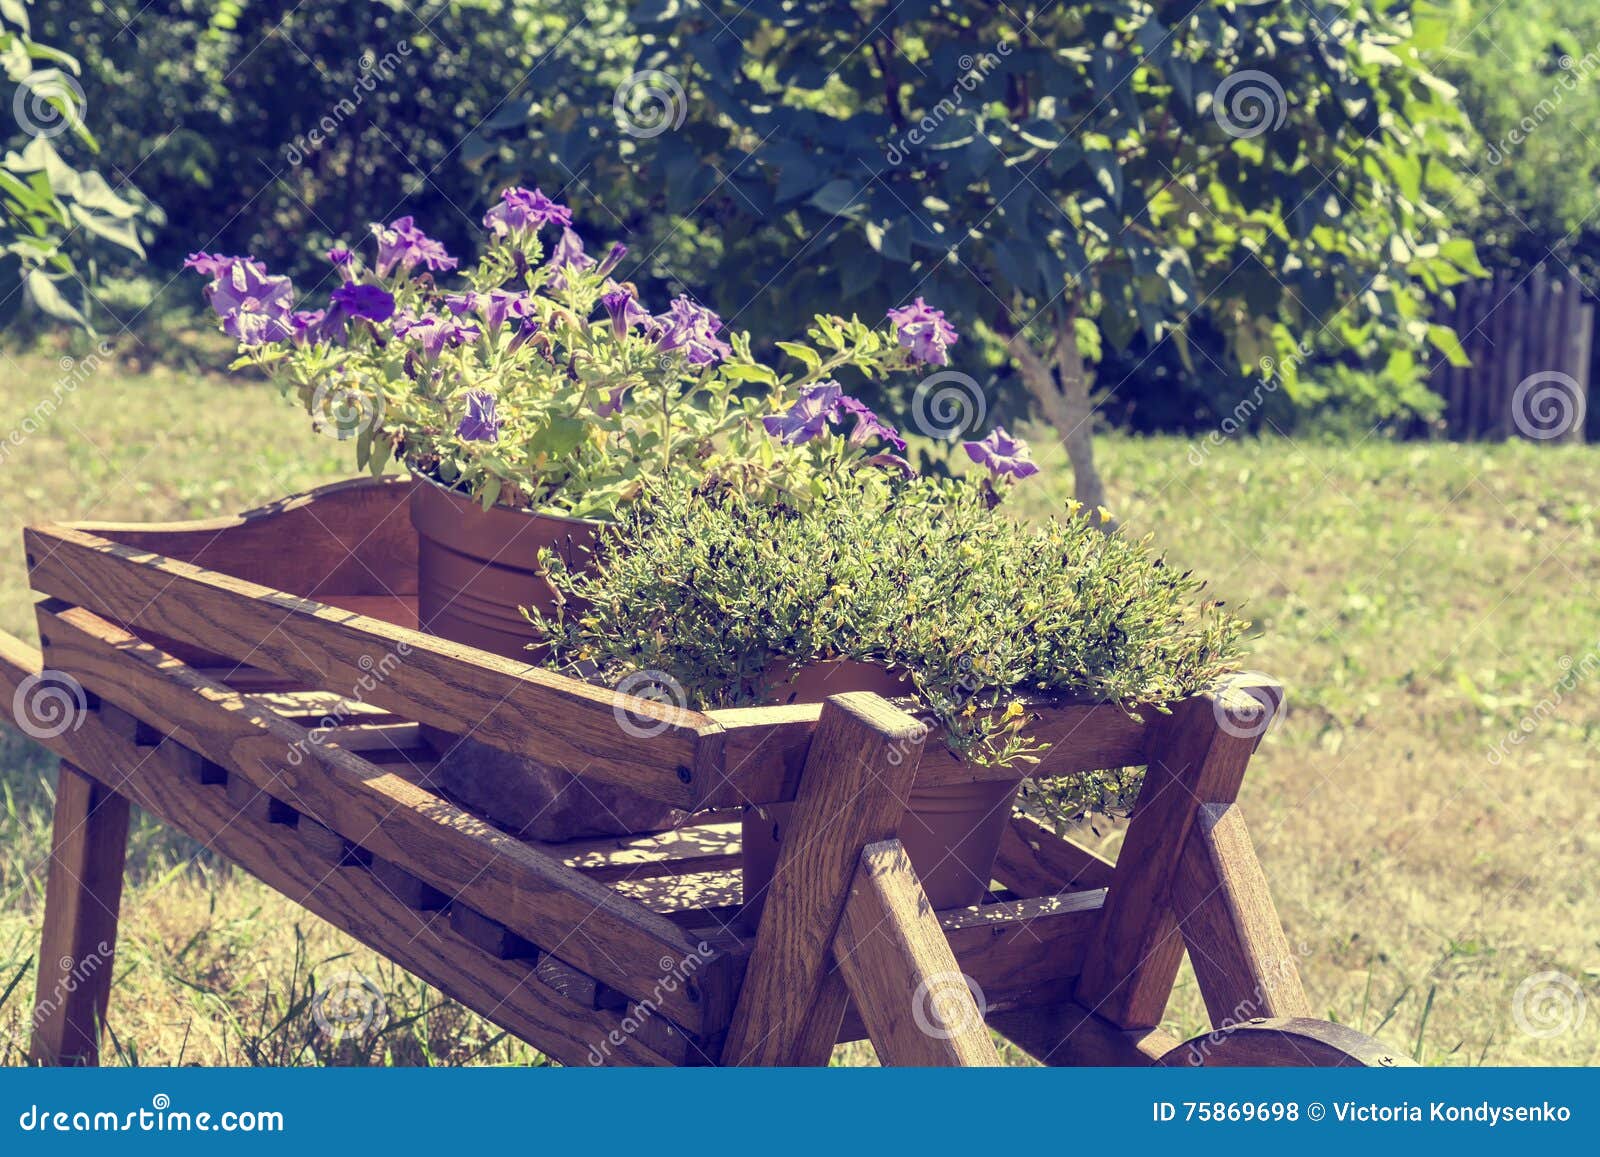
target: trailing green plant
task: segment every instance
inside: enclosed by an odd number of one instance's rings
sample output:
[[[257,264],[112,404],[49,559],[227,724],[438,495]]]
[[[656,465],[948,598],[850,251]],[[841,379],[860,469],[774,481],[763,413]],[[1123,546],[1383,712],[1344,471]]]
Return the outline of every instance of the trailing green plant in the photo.
[[[805,505],[757,497],[720,485],[652,487],[605,532],[593,565],[575,571],[553,554],[547,560],[560,599],[551,613],[526,612],[550,666],[612,685],[639,671],[677,682],[687,703],[703,709],[767,702],[792,671],[829,660],[863,660],[905,675],[951,749],[972,761],[1007,765],[1035,760],[1042,748],[1027,735],[1029,697],[1044,696],[1157,708],[1213,685],[1237,657],[1243,624],[1217,603],[1202,600],[1200,580],[1166,566],[1148,543],[1105,531],[1074,504],[1063,517],[1028,526],[993,508],[993,490],[968,479],[911,479],[864,471],[838,478],[820,500]],[[1101,804],[1099,786],[1060,781],[1033,787],[1057,819]]]

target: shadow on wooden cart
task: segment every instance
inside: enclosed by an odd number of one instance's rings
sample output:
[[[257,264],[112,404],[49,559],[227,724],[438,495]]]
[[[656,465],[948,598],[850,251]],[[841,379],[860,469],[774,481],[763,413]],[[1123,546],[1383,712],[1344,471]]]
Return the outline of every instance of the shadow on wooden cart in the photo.
[[[990,1027],[1047,1064],[1402,1064],[1401,1058],[1356,1032],[1313,1018],[1234,798],[1276,693],[1270,685],[1224,691],[1135,719],[1114,706],[1038,706],[1034,733],[1053,744],[1041,772],[1055,774],[1148,764],[1147,780],[1116,864],[1021,818],[1010,825],[994,875],[1003,888],[972,909],[932,912],[895,834],[910,787],[1002,774],[958,763],[903,709],[872,694],[843,694],[817,706],[695,712],[622,696],[414,631],[416,538],[405,509],[410,483],[388,479],[334,486],[231,520],[161,526],[38,526],[24,534],[43,651],[0,641],[0,672],[20,718],[41,704],[70,709],[51,726],[27,728],[62,757],[31,1055],[40,1064],[96,1064],[109,995],[130,803],[142,807],[551,1057],[567,1063],[824,1065],[837,1041],[869,1037],[884,1064],[998,1064]],[[434,792],[420,724],[547,760],[693,813],[676,831],[550,845],[519,839]],[[757,925],[742,920],[738,808],[794,800],[796,809]],[[1186,947],[1217,1032],[1183,1043],[1158,1028]]]

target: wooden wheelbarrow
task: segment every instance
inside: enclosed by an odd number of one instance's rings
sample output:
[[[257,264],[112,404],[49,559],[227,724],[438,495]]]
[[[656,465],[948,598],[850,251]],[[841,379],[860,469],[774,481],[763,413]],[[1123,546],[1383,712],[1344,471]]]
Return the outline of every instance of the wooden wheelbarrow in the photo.
[[[1400,1064],[1398,1055],[1359,1033],[1313,1018],[1235,800],[1255,743],[1279,698],[1271,684],[1235,687],[1137,717],[1113,706],[1036,706],[1031,728],[1051,745],[1039,775],[1147,765],[1148,773],[1116,864],[1023,818],[1011,821],[994,874],[1001,887],[973,908],[933,912],[895,835],[911,787],[1014,774],[965,765],[925,738],[928,729],[898,704],[861,692],[806,706],[697,712],[627,697],[415,631],[416,539],[404,506],[411,483],[386,479],[336,485],[230,520],[192,524],[36,526],[24,534],[42,650],[0,636],[0,677],[19,725],[61,757],[31,1056],[43,1064],[96,1064],[109,998],[130,803],[139,805],[554,1059],[570,1064],[825,1064],[837,1042],[868,1037],[884,1064],[998,1064],[992,1028],[1047,1064]],[[419,724],[556,762],[593,781],[619,785],[691,813],[674,831],[548,845],[517,838],[437,792]],[[796,807],[755,931],[742,922],[738,808],[791,801]],[[1184,1043],[1159,1028],[1186,947],[1216,1031]]]

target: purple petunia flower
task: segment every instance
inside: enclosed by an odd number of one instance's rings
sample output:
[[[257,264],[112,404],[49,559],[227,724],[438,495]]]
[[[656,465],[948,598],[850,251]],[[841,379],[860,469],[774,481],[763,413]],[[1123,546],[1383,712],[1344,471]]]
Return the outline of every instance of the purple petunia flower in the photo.
[[[855,416],[856,422],[848,438],[849,444],[856,447],[864,445],[872,438],[878,438],[904,453],[906,444],[896,428],[884,422],[865,404],[850,396],[840,396],[838,412]]]
[[[1015,478],[1025,478],[1038,473],[1038,467],[1033,461],[1027,443],[1020,439],[1014,439],[999,425],[982,441],[963,442],[963,447],[973,461],[984,466],[995,476],[1009,476]]]
[[[596,407],[596,415],[603,418],[612,416],[621,412],[623,400],[626,392],[626,386],[618,386],[611,390],[608,398]]]
[[[446,252],[441,243],[429,237],[415,226],[413,217],[408,215],[397,219],[388,225],[371,224],[371,231],[378,241],[379,249],[376,271],[380,278],[386,278],[397,266],[404,273],[420,264],[433,271],[443,271],[456,268],[458,262]]]
[[[397,320],[394,328],[396,336],[417,342],[429,358],[437,358],[446,347],[453,348],[477,339],[481,334],[479,326],[469,323],[462,323],[452,319],[443,319],[430,315],[415,318],[407,317]]]
[[[830,419],[836,416],[843,395],[842,386],[831,381],[804,388],[799,399],[784,415],[764,417],[763,423],[768,433],[788,446],[804,444],[824,432]]]
[[[896,327],[900,345],[911,350],[914,358],[927,364],[948,365],[948,347],[959,342],[959,337],[954,327],[945,318],[943,311],[931,308],[919,295],[911,305],[889,310],[887,315]]]
[[[485,293],[475,292],[447,295],[444,300],[445,307],[457,317],[470,313],[478,315],[492,331],[499,331],[509,320],[524,322],[535,317],[535,312],[532,295],[525,292],[513,292],[496,289]]]
[[[609,283],[612,287],[601,295],[601,303],[609,317],[614,335],[618,341],[622,340],[635,324],[642,327],[649,326],[653,319],[646,309],[639,303],[630,287]]]
[[[696,366],[709,366],[731,355],[731,346],[714,336],[722,329],[722,322],[716,313],[696,304],[686,296],[681,295],[670,304],[668,313],[653,319],[660,331],[656,347],[664,352],[682,350],[689,364]]]
[[[353,252],[349,249],[341,245],[328,251],[326,255],[328,261],[335,266],[344,282],[348,284],[354,281],[356,277],[356,265]]]
[[[609,276],[618,266],[628,250],[626,245],[619,243],[614,243],[596,270],[597,274],[604,277]]]
[[[536,230],[547,224],[570,225],[572,220],[570,209],[550,199],[537,188],[531,191],[516,186],[502,191],[500,203],[490,209],[483,218],[483,226],[501,239],[512,233],[528,229]]]
[[[296,311],[292,313],[290,319],[291,337],[296,345],[308,345],[323,340],[324,333],[323,329],[327,314],[323,309],[313,311]]]
[[[331,298],[333,305],[344,311],[348,316],[361,318],[380,323],[389,319],[395,313],[395,299],[388,291],[378,286],[350,283],[341,286],[333,291]]]
[[[458,425],[457,435],[467,441],[497,441],[501,423],[497,415],[496,401],[493,395],[484,391],[473,391],[467,395],[467,413]]]
[[[546,267],[550,272],[546,283],[549,288],[557,292],[564,292],[569,286],[565,273],[568,269],[585,270],[595,267],[596,261],[585,253],[581,236],[570,228],[563,228],[562,236],[553,248]]]
[[[184,266],[212,275],[213,279],[204,291],[207,301],[223,322],[222,329],[246,346],[289,340],[294,332],[291,316],[294,292],[289,277],[268,275],[263,264],[251,258],[235,258],[199,253],[190,256]]]

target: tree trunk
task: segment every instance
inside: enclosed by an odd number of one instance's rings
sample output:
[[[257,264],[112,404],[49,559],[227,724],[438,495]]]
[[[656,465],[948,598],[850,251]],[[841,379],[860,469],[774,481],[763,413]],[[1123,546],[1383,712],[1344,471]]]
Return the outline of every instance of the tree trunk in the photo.
[[[1074,495],[1090,511],[1106,505],[1105,489],[1095,463],[1092,440],[1094,409],[1090,396],[1092,374],[1078,349],[1073,321],[1070,316],[1059,323],[1048,362],[1019,332],[1011,337],[1007,345],[1024,384],[1059,435],[1074,469]]]

